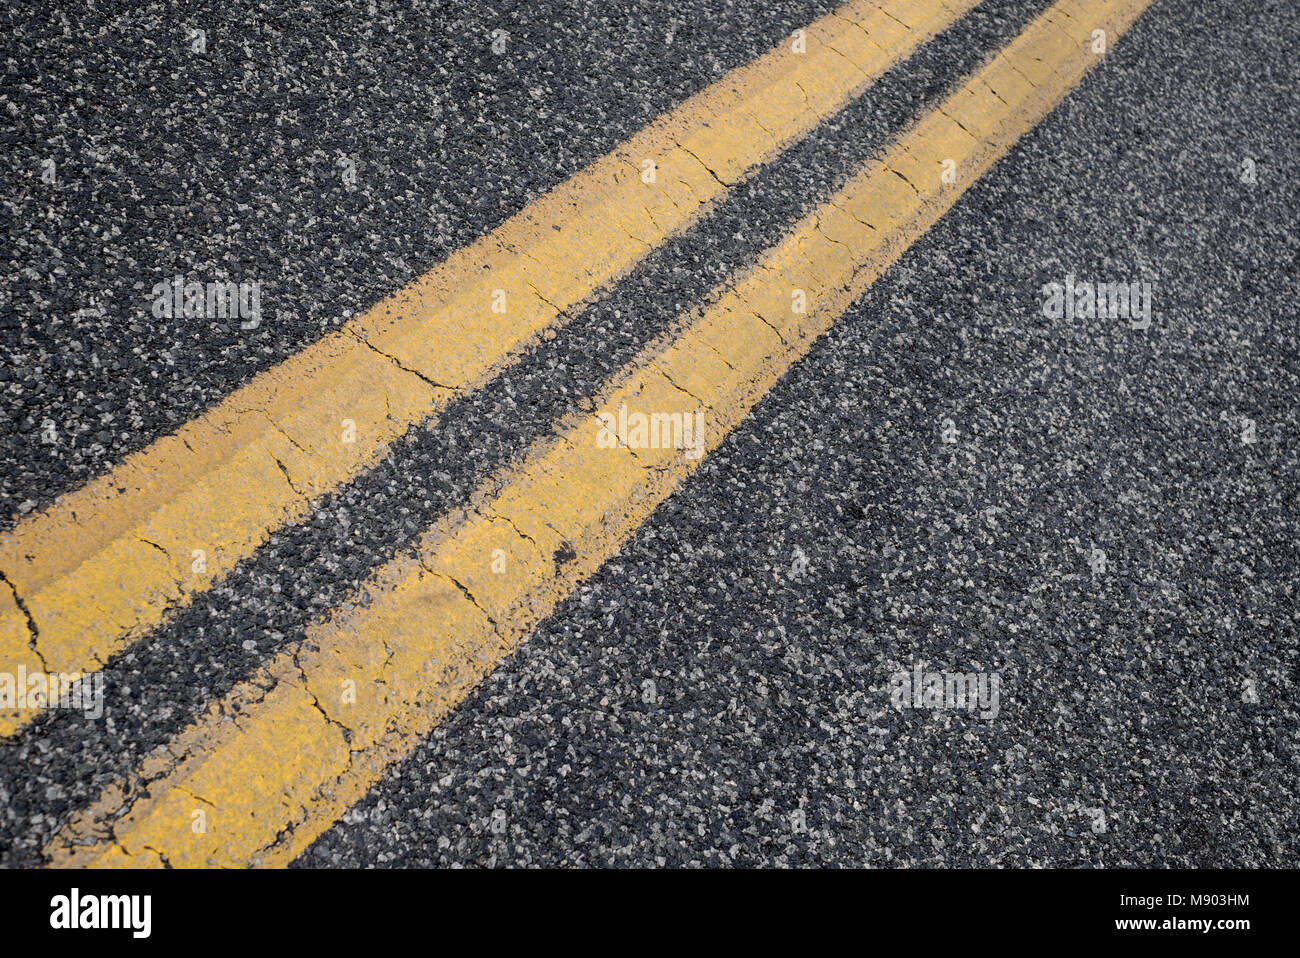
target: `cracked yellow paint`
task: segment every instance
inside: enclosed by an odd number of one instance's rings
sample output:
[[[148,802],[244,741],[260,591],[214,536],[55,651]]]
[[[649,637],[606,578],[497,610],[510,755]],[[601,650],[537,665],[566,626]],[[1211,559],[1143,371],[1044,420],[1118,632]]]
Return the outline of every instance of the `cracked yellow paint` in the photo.
[[[485,482],[464,511],[449,516],[422,537],[413,553],[393,560],[366,583],[360,603],[337,612],[276,658],[263,676],[236,689],[124,787],[116,784],[65,828],[46,850],[53,864],[283,865],[296,856],[419,742],[585,578],[594,573],[698,464],[677,448],[604,447],[596,441],[600,413],[702,412],[707,450],[715,448],[777,380],[872,282],[950,208],[951,204],[1077,83],[1097,57],[1057,38],[1062,29],[1072,41],[1099,26],[1113,42],[1149,3],[1145,0],[1062,0],[849,182],[699,312],[680,335],[653,343],[595,399],[592,412],[569,416],[517,466]],[[1051,55],[1057,59],[1041,80],[989,98],[990,74]],[[212,828],[197,835],[188,823],[201,807],[208,810]],[[939,176],[943,159],[954,159],[961,174],[954,185]],[[791,289],[806,292],[807,312],[792,310]]]
[[[438,414],[457,396],[481,387],[548,328],[565,323],[576,307],[631,269],[650,250],[695,221],[733,185],[850,101],[887,69],[973,6],[978,0],[854,0],[806,28],[806,53],[795,54],[788,42],[700,92],[470,246],[303,352],[255,378],[211,410],[0,537],[0,570],[27,610],[0,604],[0,672],[22,665],[64,672],[92,672],[256,552],[273,532],[307,517],[311,500],[335,490],[373,466],[410,427]],[[0,735],[10,735],[33,717],[34,711],[0,711]],[[646,158],[656,165],[653,184],[641,178]]]

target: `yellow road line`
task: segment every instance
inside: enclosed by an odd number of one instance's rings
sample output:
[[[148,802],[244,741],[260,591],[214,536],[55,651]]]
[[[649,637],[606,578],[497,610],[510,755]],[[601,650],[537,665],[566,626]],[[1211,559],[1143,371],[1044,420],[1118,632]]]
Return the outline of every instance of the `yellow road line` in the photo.
[[[0,538],[0,671],[91,672],[252,555],[276,530],[304,519],[316,498],[339,488],[385,457],[387,445],[461,395],[488,382],[548,328],[566,323],[574,308],[627,272],[653,248],[690,225],[735,184],[861,93],[883,72],[977,3],[973,0],[853,0],[754,62],[738,69],[664,116],[490,233],[331,335],[251,381],[206,413]],[[0,709],[0,736],[13,733],[37,713]]]
[[[389,765],[404,756],[582,580],[594,573],[698,464],[697,451],[713,449],[777,380],[864,290],[974,182],[1078,82],[1097,57],[1089,49],[1093,29],[1104,29],[1110,43],[1145,9],[1150,0],[1061,0],[825,203],[700,311],[680,336],[656,342],[614,380],[589,412],[562,421],[555,436],[534,446],[523,463],[482,486],[469,507],[424,534],[415,552],[386,564],[365,586],[366,605],[341,609],[276,659],[259,680],[242,685],[138,772],[129,790],[116,785],[66,827],[46,850],[55,865],[279,865],[292,859],[375,784]],[[653,448],[635,416],[671,413],[704,416],[700,448]]]

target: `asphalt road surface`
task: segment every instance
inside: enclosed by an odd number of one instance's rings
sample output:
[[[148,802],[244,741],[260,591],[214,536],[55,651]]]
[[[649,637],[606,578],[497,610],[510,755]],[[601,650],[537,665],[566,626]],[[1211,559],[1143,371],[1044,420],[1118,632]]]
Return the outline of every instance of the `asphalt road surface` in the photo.
[[[1300,776],[1299,435],[1300,9],[1285,1],[1154,0],[1057,102],[836,315],[647,516],[629,525],[547,611],[425,725],[396,720],[406,736],[347,802],[292,798],[302,842],[282,841],[294,866],[1296,866]],[[0,535],[9,535],[367,310],[536,202],[663,115],[836,9],[835,2],[538,3],[232,4],[179,19],[161,4],[117,16],[5,12],[0,120],[8,227],[0,318]],[[61,861],[69,823],[91,820],[95,839],[116,842],[114,788],[172,780],[226,740],[185,737],[215,712],[242,731],[242,711],[223,704],[277,661],[319,651],[333,609],[371,606],[371,582],[493,477],[529,469],[530,454],[641,354],[680,334],[691,316],[962,84],[1053,7],[1043,0],[985,0],[909,50],[868,85],[719,196],[519,355],[379,451],[375,461],[275,529],[230,570],[102,654],[103,715],[51,709],[14,728],[0,746],[0,863],[20,867]],[[150,290],[175,276],[260,282],[259,322],[154,314]],[[1149,283],[1149,320],[1049,314],[1045,285]],[[975,708],[931,707],[893,689],[919,672],[975,674],[992,695]],[[50,634],[20,575],[0,563],[35,648]],[[345,727],[343,752],[369,759],[364,733],[317,700],[321,721]],[[198,798],[222,843],[236,800]],[[238,762],[275,749],[253,738],[229,748]]]

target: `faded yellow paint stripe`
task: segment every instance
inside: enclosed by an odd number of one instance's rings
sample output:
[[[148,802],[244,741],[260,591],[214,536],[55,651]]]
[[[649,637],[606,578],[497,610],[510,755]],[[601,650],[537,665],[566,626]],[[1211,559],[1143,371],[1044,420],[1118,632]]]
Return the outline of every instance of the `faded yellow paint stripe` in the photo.
[[[468,507],[424,534],[414,553],[386,564],[365,586],[366,605],[341,609],[178,737],[126,787],[116,785],[66,827],[46,850],[55,865],[281,865],[291,860],[376,783],[390,764],[404,756],[577,585],[597,570],[699,463],[691,448],[656,448],[639,441],[637,415],[676,413],[704,416],[702,452],[715,448],[761,397],[865,289],[1024,133],[1034,127],[1098,59],[1086,45],[1093,29],[1105,29],[1111,42],[1147,7],[1144,0],[1062,0],[794,229],[696,315],[681,335],[649,346],[596,400],[592,412],[569,417],[517,467],[484,484]],[[1004,83],[1033,69],[1036,80]],[[942,175],[955,167],[956,183]]]
[[[314,499],[335,490],[375,464],[410,427],[438,414],[457,396],[482,386],[549,328],[564,324],[578,305],[629,271],[648,251],[695,221],[734,184],[845,105],[897,61],[976,4],[977,0],[855,0],[807,27],[796,54],[794,39],[730,74],[664,116],[490,233],[331,335],[253,380],[205,414],[0,537],[0,573],[11,589],[0,588],[0,671],[91,672],[250,557],[276,530],[304,519]],[[36,714],[32,711],[0,710],[0,735],[9,735]]]

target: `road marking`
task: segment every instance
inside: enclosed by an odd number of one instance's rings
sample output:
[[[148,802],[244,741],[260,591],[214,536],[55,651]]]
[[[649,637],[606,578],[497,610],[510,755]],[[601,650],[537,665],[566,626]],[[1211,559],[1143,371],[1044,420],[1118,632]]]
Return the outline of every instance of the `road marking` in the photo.
[[[312,500],[329,493],[371,468],[410,427],[441,413],[454,398],[481,387],[547,330],[564,324],[584,301],[631,270],[649,251],[691,224],[734,185],[855,98],[886,70],[975,5],[979,0],[854,0],[806,28],[802,54],[789,42],[733,72],[682,104],[470,246],[318,343],[257,377],[202,416],[0,537],[0,672],[35,671],[77,673],[93,671],[254,554],[275,531],[307,517]],[[10,735],[36,715],[35,710],[0,710],[0,735]]]
[[[1023,134],[1035,127],[1099,58],[1089,50],[1093,29],[1105,29],[1110,45],[1151,0],[1061,0],[855,177],[697,314],[681,336],[653,343],[610,384],[589,412],[562,421],[556,435],[535,445],[521,465],[484,484],[466,510],[447,517],[422,537],[415,553],[392,560],[367,583],[365,606],[340,609],[274,660],[260,680],[243,684],[139,771],[129,790],[116,784],[61,832],[46,850],[54,865],[283,865],[299,854],[379,780],[387,767],[408,753],[584,579],[596,571],[700,462],[686,451],[635,441],[632,416],[674,410],[705,415],[704,449],[713,450],[812,343]],[[602,443],[599,427],[611,425],[625,444]],[[806,313],[791,309],[797,290],[805,292]],[[956,160],[957,181],[944,181],[947,159]],[[205,831],[192,827],[201,813]]]

